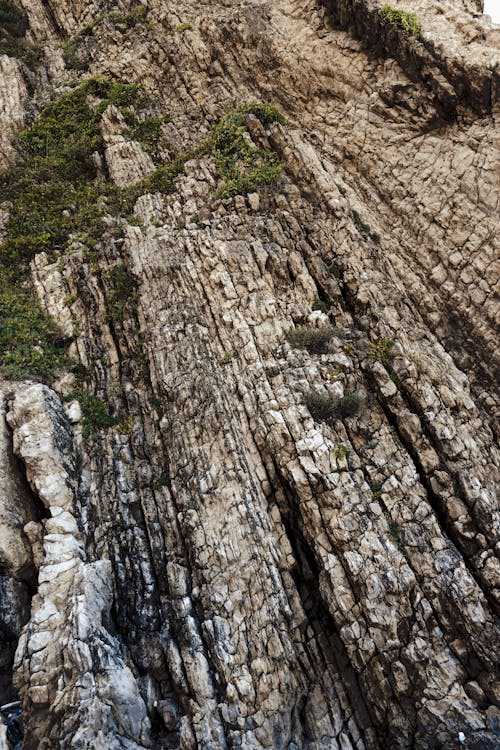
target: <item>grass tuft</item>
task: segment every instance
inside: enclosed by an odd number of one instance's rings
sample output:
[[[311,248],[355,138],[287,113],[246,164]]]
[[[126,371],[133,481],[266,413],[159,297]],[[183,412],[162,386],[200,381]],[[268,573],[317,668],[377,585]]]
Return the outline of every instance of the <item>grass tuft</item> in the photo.
[[[415,14],[386,4],[380,9],[379,13],[384,22],[395,25],[407,32],[410,36],[418,38],[421,34],[422,30],[422,24]]]

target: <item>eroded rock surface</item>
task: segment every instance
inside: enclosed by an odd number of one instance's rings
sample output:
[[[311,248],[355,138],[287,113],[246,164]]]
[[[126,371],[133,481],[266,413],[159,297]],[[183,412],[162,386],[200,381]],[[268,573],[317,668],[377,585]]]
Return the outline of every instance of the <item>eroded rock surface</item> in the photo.
[[[496,412],[498,247],[496,236],[498,150],[494,134],[498,38],[473,2],[407,3],[423,22],[422,40],[366,23],[379,15],[375,3],[266,1],[147,3],[130,18],[134,5],[53,1],[24,3],[33,39],[45,45],[44,62],[31,79],[33,109],[93,74],[139,84],[152,95],[152,111],[163,116],[161,153],[148,152],[118,106],[102,113],[103,148],[93,156],[99,177],[125,190],[141,184],[157,167],[189,153],[171,191],[142,193],[127,217],[105,216],[101,237],[91,245],[81,234],[63,252],[37,252],[30,266],[33,291],[72,342],[69,351],[85,374],[58,372],[49,385],[30,381],[5,383],[3,431],[8,446],[1,467],[2,592],[18,615],[4,654],[8,666],[18,637],[13,682],[6,680],[5,694],[22,698],[27,748],[161,748],[329,750],[459,748],[462,732],[469,750],[499,747],[500,718],[497,665],[499,592]],[[248,114],[242,127],[249,148],[276,152],[285,166],[276,182],[221,199],[218,156],[198,147],[224,112],[251,101],[268,101],[284,112],[284,125]],[[19,63],[0,58],[17,83],[0,119],[12,133],[29,119]],[[295,345],[291,333],[303,329],[326,332],[327,345],[318,351]],[[311,392],[345,405],[326,422],[311,407]],[[65,65],[60,45],[77,38],[78,69]],[[13,158],[5,136],[4,164]]]

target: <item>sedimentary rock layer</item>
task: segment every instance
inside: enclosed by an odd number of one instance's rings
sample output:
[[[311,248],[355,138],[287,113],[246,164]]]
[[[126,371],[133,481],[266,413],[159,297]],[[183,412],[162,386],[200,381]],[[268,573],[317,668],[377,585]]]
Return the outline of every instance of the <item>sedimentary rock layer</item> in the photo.
[[[68,340],[70,360],[43,379],[6,370],[2,383],[0,493],[3,701],[21,698],[26,748],[193,748],[358,749],[459,747],[462,732],[469,750],[499,747],[499,685],[496,670],[499,586],[496,422],[498,245],[495,240],[499,154],[494,132],[498,33],[470,2],[407,2],[423,23],[420,41],[383,22],[374,3],[269,2],[265,0],[120,4],[29,0],[27,41],[42,50],[38,66],[0,56],[1,159],[7,172],[24,152],[14,134],[34,122],[44,106],[93,76],[138,85],[149,96],[138,117],[163,118],[154,144],[116,101],[103,109],[92,162],[101,215],[100,233],[76,233],[64,247],[35,247],[26,283]],[[240,112],[223,159],[213,132],[226,112]],[[12,198],[0,206],[4,237],[8,238]],[[136,186],[132,211],[122,215],[115,207]],[[174,175],[168,189],[154,189],[166,164]],[[279,109],[284,118],[247,105],[261,101]],[[227,182],[245,167],[246,183]],[[87,94],[88,105],[97,108],[103,96]]]

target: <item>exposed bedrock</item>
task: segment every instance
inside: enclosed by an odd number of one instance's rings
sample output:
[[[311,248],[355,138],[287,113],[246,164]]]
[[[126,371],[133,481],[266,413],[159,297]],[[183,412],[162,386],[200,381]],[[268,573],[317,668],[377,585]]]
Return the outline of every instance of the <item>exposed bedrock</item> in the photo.
[[[22,700],[25,748],[319,750],[451,749],[490,750],[499,747],[498,614],[499,603],[497,422],[498,160],[495,126],[497,33],[469,2],[407,2],[423,24],[421,40],[383,25],[375,3],[267,2],[94,3],[52,1],[22,3],[29,22],[25,42],[42,49],[37,65],[0,55],[0,158],[10,177],[0,212],[3,247],[25,252],[26,241],[11,242],[19,196],[12,164],[17,152],[34,171],[44,158],[71,193],[56,240],[36,225],[23,281],[9,268],[22,300],[27,287],[59,329],[43,328],[68,355],[41,376],[19,363],[0,328],[4,378],[0,391],[0,557],[2,700]],[[55,161],[49,121],[43,147],[14,133],[36,122],[44,105],[67,94],[71,83],[77,93],[86,140],[60,130],[62,162]],[[100,79],[141,86],[131,103]],[[14,303],[0,294],[0,326]],[[63,237],[82,206],[84,220]],[[69,152],[79,176],[67,178]],[[85,172],[77,160],[91,148]],[[74,87],[98,76],[88,89]]]

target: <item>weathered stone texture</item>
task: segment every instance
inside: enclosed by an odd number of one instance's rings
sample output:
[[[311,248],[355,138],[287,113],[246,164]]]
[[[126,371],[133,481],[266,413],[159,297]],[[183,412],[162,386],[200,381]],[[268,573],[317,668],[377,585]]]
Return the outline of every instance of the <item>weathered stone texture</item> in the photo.
[[[180,2],[147,2],[148,20],[131,28],[106,16],[89,43],[89,72],[139,83],[154,94],[156,109],[171,118],[165,129],[174,154],[194,147],[224,111],[250,100],[269,101],[282,109],[287,124],[264,126],[252,115],[246,120],[247,142],[275,150],[286,165],[276,184],[228,200],[216,200],[217,174],[209,157],[188,160],[171,196],[142,194],[121,238],[111,217],[92,260],[77,241],[61,263],[41,252],[32,263],[33,289],[73,342],[70,352],[87,367],[93,392],[110,403],[121,421],[89,443],[69,374],[48,386],[37,383],[5,383],[4,437],[24,466],[24,478],[9,451],[0,468],[3,595],[19,603],[13,638],[18,639],[14,683],[23,703],[28,748],[338,749],[457,748],[462,731],[470,749],[498,748],[500,713],[495,654],[498,647],[498,453],[495,441],[498,255],[494,216],[498,203],[498,149],[494,139],[496,33],[464,2],[447,2],[439,13],[425,1],[406,4],[422,16],[423,43],[389,32],[384,58],[369,57],[355,37],[333,26],[324,5],[315,1]],[[60,43],[110,8],[103,4],[52,1],[25,5],[37,40],[46,39],[46,70],[37,76],[36,101],[66,85],[73,74],[63,68]],[[152,159],[130,135],[119,111],[110,107],[101,119],[105,145],[100,168],[121,187],[135,183],[154,169]],[[360,395],[359,413],[326,423],[312,419],[303,395],[312,389],[331,396]],[[137,285],[136,305],[121,321],[109,317],[113,266],[124,265]],[[17,63],[0,60],[16,82],[10,102],[0,108],[0,122],[13,131],[25,122],[25,95]],[[319,355],[291,346],[286,335],[300,325],[334,328],[327,350]],[[359,18],[376,12],[369,1],[335,4],[334,17],[373,44]],[[29,620],[18,573],[38,571]],[[425,56],[425,70],[412,74],[417,54]],[[327,311],[311,310],[320,297]],[[379,352],[392,341],[389,358]]]

